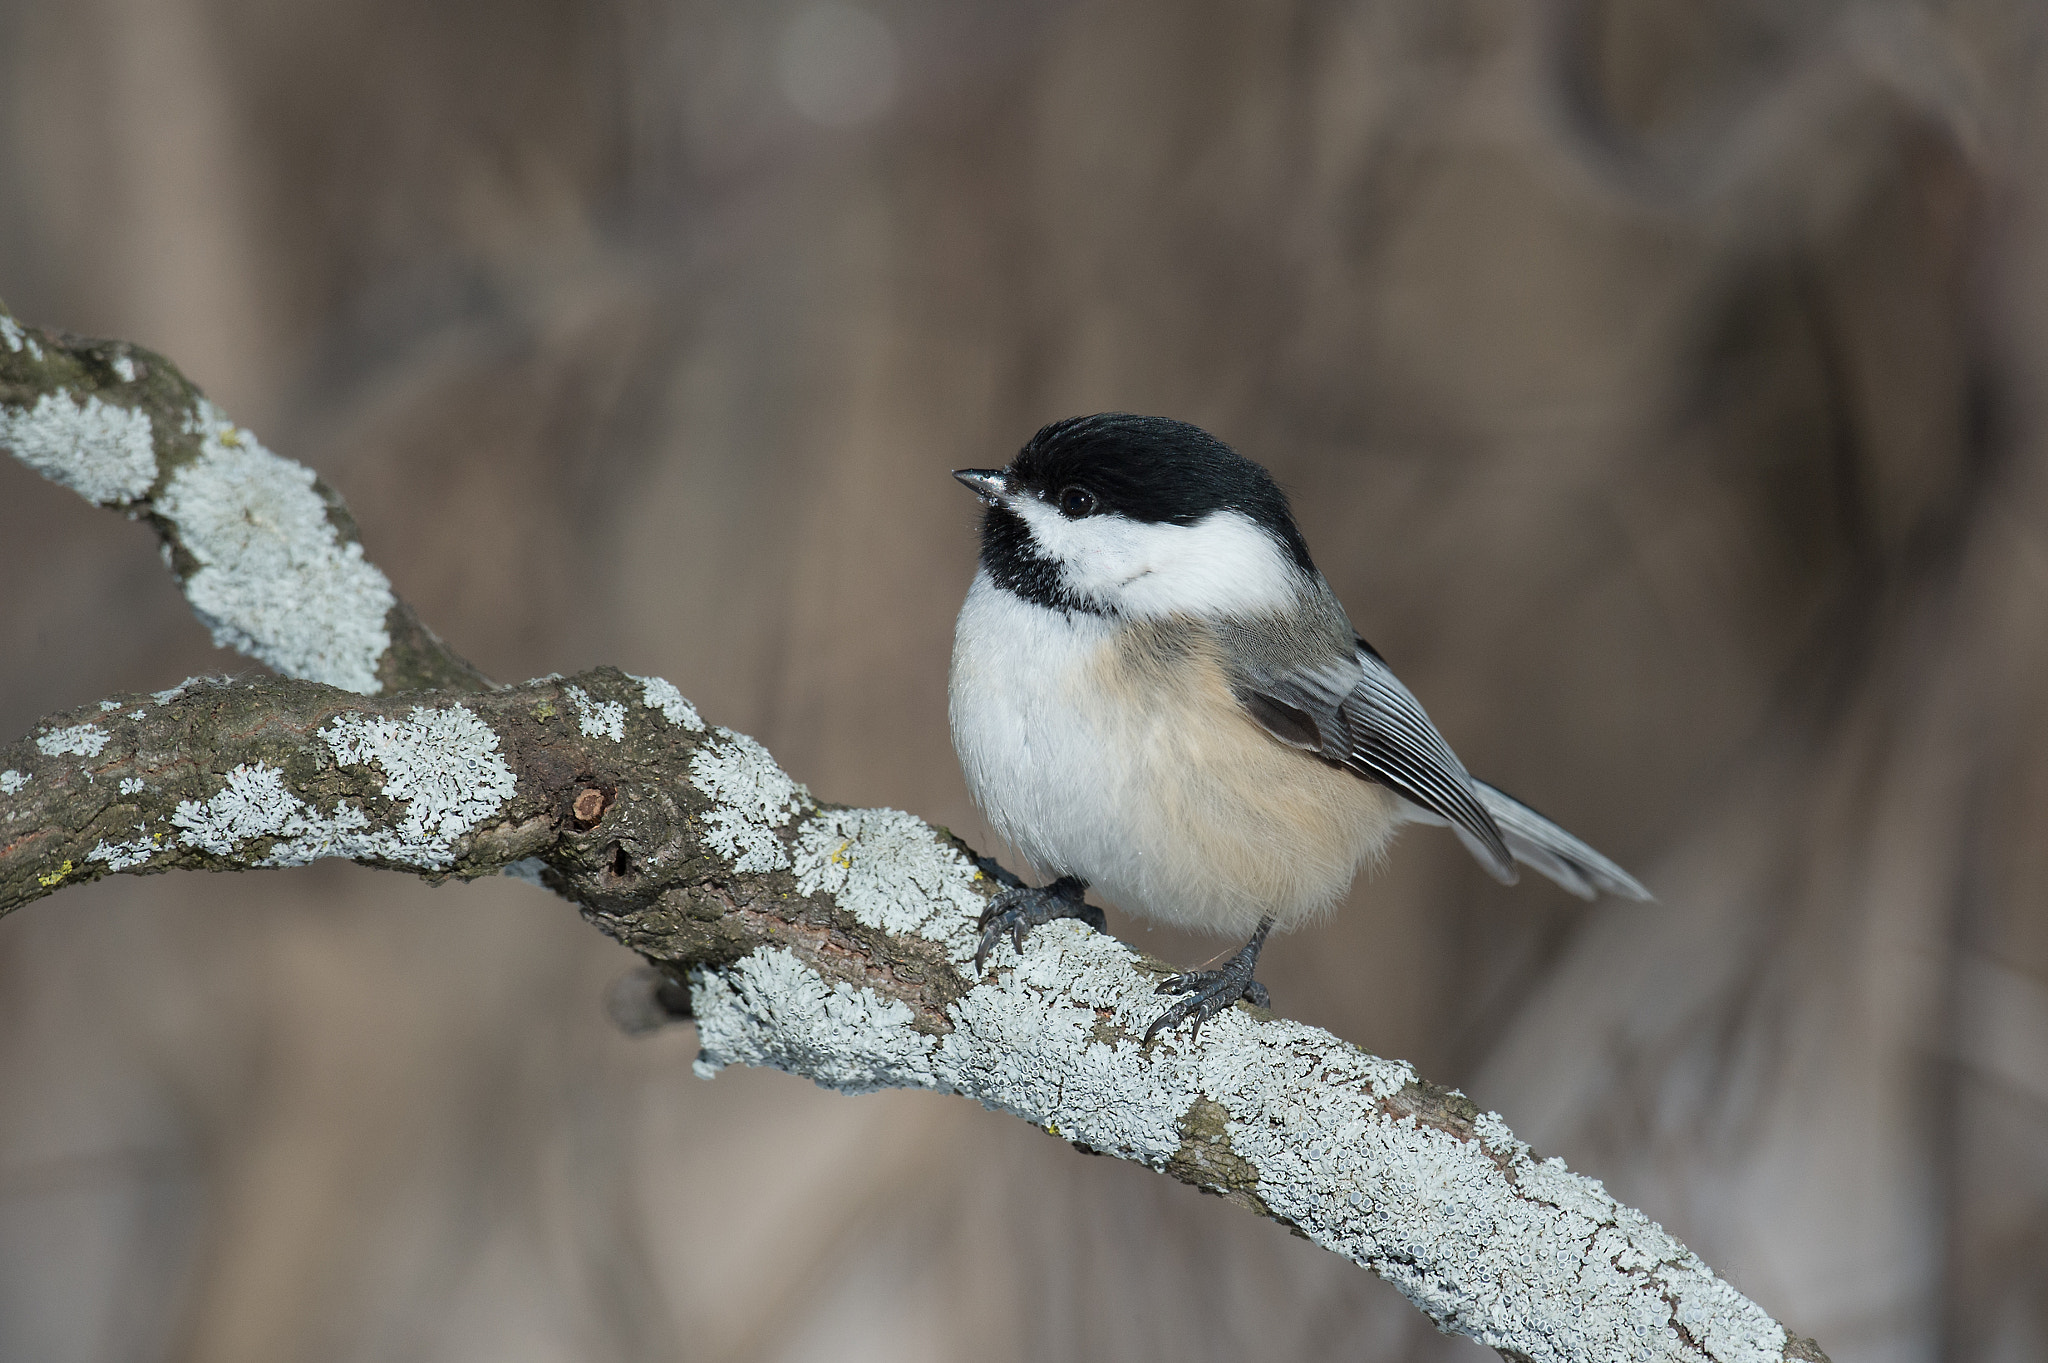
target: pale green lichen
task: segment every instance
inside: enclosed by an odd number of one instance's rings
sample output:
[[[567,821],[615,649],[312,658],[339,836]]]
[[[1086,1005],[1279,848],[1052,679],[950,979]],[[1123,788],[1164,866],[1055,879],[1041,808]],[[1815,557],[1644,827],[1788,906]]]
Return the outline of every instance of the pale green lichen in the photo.
[[[1439,1323],[1511,1356],[1549,1363],[1611,1358],[1763,1363],[1783,1356],[1784,1330],[1658,1227],[1556,1161],[1536,1162],[1493,1113],[1478,1117],[1471,1138],[1400,1115],[1394,1101],[1416,1082],[1410,1066],[1373,1057],[1316,1028],[1231,1009],[1208,1022],[1198,1040],[1173,1034],[1148,1049],[1135,1040],[1161,1006],[1153,984],[1122,944],[1070,921],[1034,929],[1022,954],[999,945],[993,974],[948,1008],[951,1031],[935,1041],[902,1003],[822,976],[781,947],[758,951],[724,974],[699,972],[691,990],[706,1071],[728,1063],[774,1064],[833,1087],[913,1086],[957,1091],[1089,1147],[1162,1167],[1186,1162],[1190,1114],[1199,1114],[1216,1150],[1227,1150],[1228,1188],[1319,1243],[1379,1272]],[[860,901],[859,918],[949,940],[971,941],[974,904],[935,906],[929,887],[913,884],[897,907],[881,903],[894,872],[931,855],[889,811],[836,811],[813,818],[796,835],[799,887]]]
[[[787,869],[792,863],[777,833],[809,802],[809,792],[786,775],[757,740],[722,728],[692,755],[688,771],[693,785],[714,802],[704,815],[706,843],[731,861],[736,873]]]
[[[895,934],[915,933],[948,944],[957,960],[971,959],[975,937],[966,929],[983,902],[973,887],[977,871],[957,850],[941,842],[928,824],[902,811],[887,809],[826,810],[802,825],[794,841],[794,866],[801,894],[827,893],[864,924]]]
[[[105,861],[109,872],[119,872],[147,862],[161,848],[161,834],[146,834],[131,840],[112,842],[102,839],[85,855],[88,861]]]
[[[662,678],[633,676],[633,680],[640,682],[643,689],[643,705],[658,711],[672,724],[691,732],[703,732],[704,725],[696,709],[673,684]]]
[[[576,710],[580,732],[585,736],[606,738],[613,742],[623,742],[625,706],[621,702],[596,700],[581,687],[571,685],[564,688]]]
[[[475,829],[513,796],[517,780],[502,759],[496,733],[462,705],[434,709],[414,707],[404,719],[342,715],[320,731],[339,764],[377,767],[384,773],[383,794],[399,808],[374,820],[362,806],[342,801],[329,813],[309,804],[290,789],[281,770],[261,762],[241,764],[227,772],[223,788],[204,801],[183,800],[169,819],[183,845],[226,857],[261,839],[275,840],[259,864],[289,867],[328,857],[376,861],[425,870],[443,870],[455,863],[455,841]]]
[[[12,317],[0,311],[0,341],[10,352],[19,353],[25,350],[32,361],[41,362],[45,355],[34,337],[28,336]]]
[[[444,708],[413,707],[402,720],[342,715],[320,731],[340,763],[360,765],[375,764],[385,770],[384,796],[405,803],[405,812],[394,832],[405,852],[399,858],[417,864],[447,864],[452,858],[451,842],[480,825],[516,793],[516,778],[501,756],[498,735],[468,708],[453,704]]]
[[[236,648],[288,676],[318,681],[365,695],[382,689],[375,670],[391,642],[385,620],[395,601],[387,578],[331,524],[311,470],[271,453],[202,398],[191,431],[200,438],[200,455],[172,474],[154,509],[175,527],[177,540],[197,565],[183,584],[189,601],[220,646]]]
[[[803,1074],[828,1087],[855,1094],[885,1087],[931,1087],[936,1082],[930,1061],[934,1040],[912,1028],[913,1014],[906,1004],[842,982],[828,983],[785,948],[769,948],[754,953],[723,973],[696,972],[692,978],[693,1011],[699,1020],[700,1055],[695,1071],[706,1079],[725,1063],[766,1065]]]
[[[91,724],[81,724],[47,731],[35,739],[37,749],[48,756],[73,755],[96,758],[110,740],[110,736],[104,731]]]
[[[60,390],[40,395],[32,407],[0,406],[0,446],[47,478],[100,505],[122,506],[146,496],[157,476],[151,420],[146,413],[87,395],[75,396]]]

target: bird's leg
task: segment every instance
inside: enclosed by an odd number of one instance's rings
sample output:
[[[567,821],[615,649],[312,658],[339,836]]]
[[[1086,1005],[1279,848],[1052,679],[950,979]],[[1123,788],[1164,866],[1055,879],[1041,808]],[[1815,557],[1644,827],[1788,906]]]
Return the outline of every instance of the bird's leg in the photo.
[[[1144,1038],[1148,1044],[1156,1034],[1193,1018],[1195,1034],[1203,1022],[1242,999],[1260,1008],[1270,1008],[1270,998],[1264,986],[1252,978],[1257,959],[1273,923],[1271,916],[1262,919],[1248,942],[1219,969],[1187,972],[1170,977],[1159,985],[1156,992],[1189,995],[1150,1024]]]
[[[980,920],[982,935],[975,959],[977,974],[982,970],[987,956],[1006,931],[1010,934],[1016,950],[1021,954],[1029,928],[1061,918],[1079,919],[1098,931],[1106,931],[1106,920],[1101,910],[1085,903],[1086,882],[1072,876],[1064,876],[1045,886],[1036,888],[1016,884],[991,899]]]

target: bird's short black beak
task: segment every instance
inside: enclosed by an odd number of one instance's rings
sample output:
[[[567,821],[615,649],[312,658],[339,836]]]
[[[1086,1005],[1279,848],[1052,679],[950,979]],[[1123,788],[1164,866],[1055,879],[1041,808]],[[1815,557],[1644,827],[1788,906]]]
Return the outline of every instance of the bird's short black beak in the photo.
[[[1006,477],[1002,470],[967,469],[953,471],[953,476],[975,493],[986,505],[993,507],[999,504],[1000,497],[1007,489]]]

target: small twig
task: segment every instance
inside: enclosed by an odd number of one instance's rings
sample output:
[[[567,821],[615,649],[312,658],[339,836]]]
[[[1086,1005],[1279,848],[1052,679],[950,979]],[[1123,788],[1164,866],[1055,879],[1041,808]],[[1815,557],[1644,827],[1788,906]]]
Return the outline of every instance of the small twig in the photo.
[[[95,503],[152,525],[186,597],[219,645],[234,647],[279,671],[370,695],[423,688],[481,690],[490,682],[429,630],[364,555],[355,523],[337,493],[308,469],[274,454],[212,404],[167,360],[137,346],[24,328],[0,311],[0,448]]]

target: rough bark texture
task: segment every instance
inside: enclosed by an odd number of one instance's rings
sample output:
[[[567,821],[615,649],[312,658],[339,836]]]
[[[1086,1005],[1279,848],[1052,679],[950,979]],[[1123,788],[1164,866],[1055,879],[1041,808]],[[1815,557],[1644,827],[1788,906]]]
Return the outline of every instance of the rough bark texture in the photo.
[[[29,331],[0,316],[0,443],[49,477],[158,526],[171,565],[217,636],[284,671],[344,680],[193,680],[160,693],[114,697],[48,719],[0,753],[0,913],[107,873],[260,869],[331,857],[438,878],[510,872],[537,878],[654,966],[657,996],[688,988],[707,1071],[727,1063],[768,1063],[850,1092],[904,1085],[954,1091],[1031,1120],[1082,1148],[1137,1160],[1281,1223],[1387,1277],[1438,1323],[1519,1359],[1819,1359],[1650,1220],[1516,1140],[1497,1115],[1323,1032],[1239,1007],[1192,1036],[1140,1044],[1165,966],[1070,922],[1039,929],[1021,954],[1002,946],[985,976],[972,973],[976,916],[1000,874],[954,838],[900,813],[817,803],[748,737],[705,725],[672,685],[607,669],[491,690],[389,594],[334,492],[232,426],[159,356]],[[325,634],[355,628],[357,653],[325,651]]]

